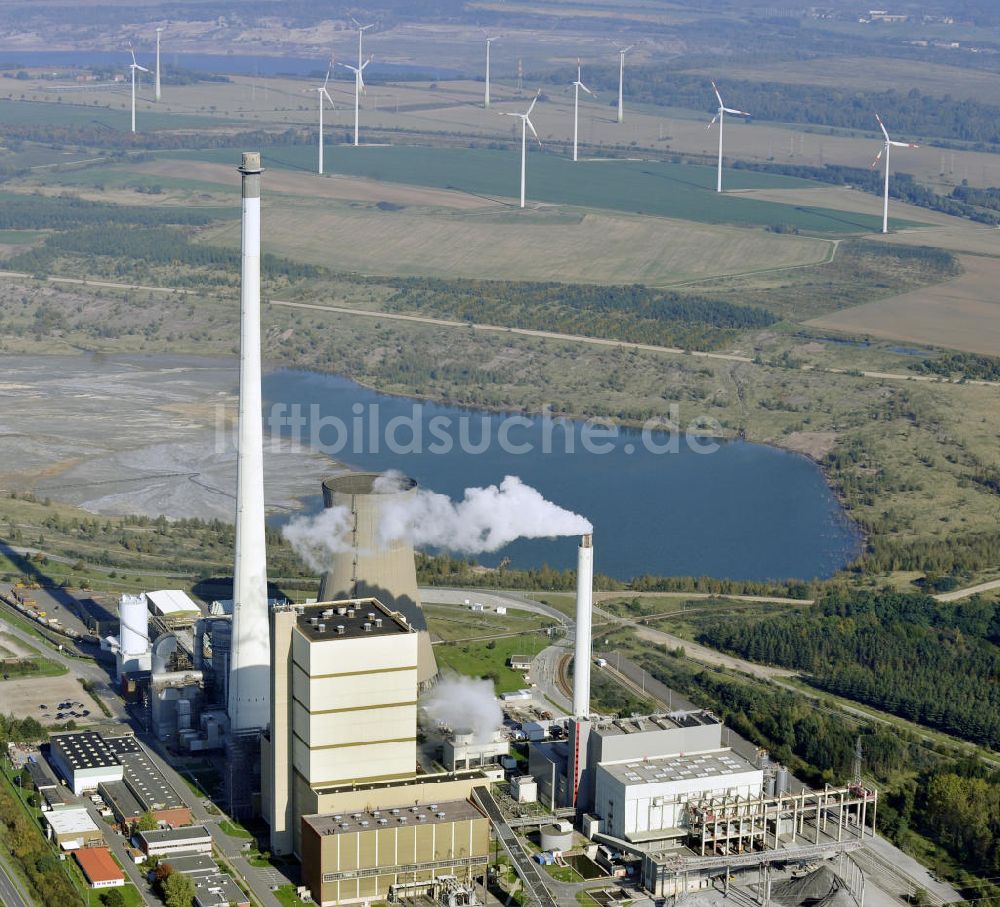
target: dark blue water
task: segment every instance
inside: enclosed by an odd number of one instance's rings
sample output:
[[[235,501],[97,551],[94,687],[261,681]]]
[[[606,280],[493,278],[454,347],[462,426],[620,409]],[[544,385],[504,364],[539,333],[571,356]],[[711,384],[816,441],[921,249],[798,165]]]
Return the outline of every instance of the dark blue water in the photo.
[[[598,571],[624,579],[643,574],[769,579],[827,577],[849,562],[859,551],[859,538],[814,464],[803,457],[761,445],[739,442],[722,443],[714,453],[698,454],[678,435],[677,453],[655,453],[647,448],[639,431],[622,430],[616,439],[592,438],[592,443],[613,446],[611,453],[592,453],[582,449],[584,423],[572,422],[546,427],[540,417],[515,424],[507,436],[517,450],[531,445],[532,453],[507,452],[497,440],[504,415],[466,410],[376,393],[341,377],[281,369],[264,377],[265,419],[276,404],[298,404],[306,427],[300,436],[306,441],[316,426],[327,425],[316,437],[330,455],[357,468],[373,470],[398,469],[415,478],[422,486],[460,499],[466,487],[499,483],[508,474],[518,476],[557,504],[586,516],[594,523]],[[508,556],[514,568],[575,566],[576,539],[521,541],[479,560],[491,565]],[[395,437],[408,451],[399,454],[387,449],[387,429],[397,419]],[[481,453],[463,452],[462,425],[469,441],[478,447],[484,436],[493,440]],[[444,437],[454,443],[450,453],[433,452],[444,447]],[[670,436],[659,433],[650,439],[665,446]],[[546,435],[550,438],[549,453],[542,452]],[[289,435],[292,429],[275,426],[280,434]]]
[[[186,54],[168,53],[161,50],[161,63],[166,68],[173,67],[229,75],[308,75],[325,70],[328,60],[320,56],[313,58],[235,54]],[[27,67],[73,67],[121,65],[128,61],[127,51],[40,51],[0,50],[0,65],[17,65]],[[425,75],[434,79],[458,78],[461,74],[456,70],[432,64],[422,65],[385,63],[374,60],[365,73],[366,79]],[[137,59],[144,65],[155,59],[155,47],[136,49]],[[356,47],[356,35],[345,34],[346,46]]]

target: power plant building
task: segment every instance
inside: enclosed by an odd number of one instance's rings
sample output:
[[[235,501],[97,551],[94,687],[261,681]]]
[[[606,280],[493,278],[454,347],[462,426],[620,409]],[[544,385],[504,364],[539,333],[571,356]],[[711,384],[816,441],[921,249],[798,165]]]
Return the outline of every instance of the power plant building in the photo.
[[[382,900],[388,895],[390,901],[397,901],[408,895],[422,894],[437,877],[483,876],[489,857],[489,823],[487,818],[466,799],[405,808],[373,809],[346,815],[309,816],[303,820],[303,880],[317,903],[325,905]]]

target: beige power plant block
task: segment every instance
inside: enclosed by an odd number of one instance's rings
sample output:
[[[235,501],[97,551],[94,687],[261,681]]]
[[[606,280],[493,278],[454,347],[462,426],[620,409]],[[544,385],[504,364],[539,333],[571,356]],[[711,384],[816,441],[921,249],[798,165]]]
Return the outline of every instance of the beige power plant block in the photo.
[[[263,744],[264,770],[263,808],[271,829],[271,850],[276,853],[298,852],[299,819],[304,811],[314,811],[318,790],[346,784],[354,785],[413,777],[416,761],[417,705],[417,633],[401,615],[371,598],[282,607],[272,610],[271,639],[274,662],[271,693],[271,726]]]
[[[322,483],[324,503],[327,508],[343,507],[349,512],[351,520],[348,544],[332,556],[329,568],[322,577],[319,595],[320,600],[374,597],[390,609],[401,612],[418,633],[419,658],[419,684],[426,684],[435,677],[437,668],[418,590],[412,543],[402,539],[387,540],[381,537],[379,530],[386,508],[398,505],[416,493],[416,482],[410,478],[387,476],[376,473],[351,472],[328,479]]]
[[[339,815],[307,816],[302,820],[303,880],[316,902],[324,906],[383,900],[398,901],[405,897],[423,894],[439,876],[453,876],[466,883],[484,874],[489,856],[489,822],[467,799],[417,806],[374,809]]]

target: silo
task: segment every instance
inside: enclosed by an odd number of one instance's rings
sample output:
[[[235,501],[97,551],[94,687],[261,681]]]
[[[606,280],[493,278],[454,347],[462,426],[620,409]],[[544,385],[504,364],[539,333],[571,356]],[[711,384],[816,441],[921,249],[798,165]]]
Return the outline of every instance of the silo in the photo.
[[[149,648],[148,618],[149,614],[147,602],[145,595],[141,593],[137,595],[122,594],[119,603],[120,633],[120,645],[123,656],[132,657],[146,653]]]
[[[418,677],[421,685],[432,680],[437,670],[418,591],[413,546],[408,540],[399,539],[386,541],[380,538],[379,527],[385,509],[415,495],[416,481],[410,478],[388,478],[377,473],[352,472],[325,480],[322,484],[325,508],[345,507],[351,515],[348,537],[349,544],[332,556],[328,570],[323,574],[319,594],[320,601],[373,597],[389,608],[400,612],[418,632]]]
[[[779,796],[790,792],[790,775],[787,768],[779,765],[776,770],[775,785],[775,792]]]

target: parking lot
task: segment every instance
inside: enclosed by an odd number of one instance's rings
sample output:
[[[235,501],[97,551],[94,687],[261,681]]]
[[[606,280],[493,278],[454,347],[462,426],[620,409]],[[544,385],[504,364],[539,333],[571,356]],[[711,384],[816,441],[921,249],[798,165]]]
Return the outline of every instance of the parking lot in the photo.
[[[70,674],[53,677],[33,677],[4,681],[0,687],[4,712],[19,718],[34,717],[44,725],[61,724],[71,720],[84,724],[103,718],[100,708],[83,688],[77,679]],[[60,709],[59,705],[67,702],[74,704],[68,708]],[[46,709],[39,708],[44,704]]]

